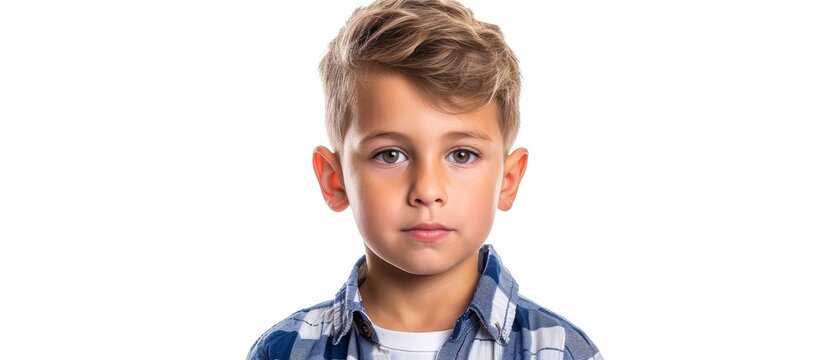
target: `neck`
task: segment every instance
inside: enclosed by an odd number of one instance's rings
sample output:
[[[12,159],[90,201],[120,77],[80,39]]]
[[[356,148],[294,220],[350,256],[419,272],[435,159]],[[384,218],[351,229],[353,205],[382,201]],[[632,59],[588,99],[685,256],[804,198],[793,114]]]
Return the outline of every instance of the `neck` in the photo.
[[[474,254],[444,273],[429,275],[418,275],[407,273],[393,266],[366,249],[366,278],[359,288],[366,313],[376,325],[391,330],[411,332],[423,332],[447,330],[453,328],[458,317],[464,313],[474,294],[480,275],[477,268],[478,260],[478,251]]]

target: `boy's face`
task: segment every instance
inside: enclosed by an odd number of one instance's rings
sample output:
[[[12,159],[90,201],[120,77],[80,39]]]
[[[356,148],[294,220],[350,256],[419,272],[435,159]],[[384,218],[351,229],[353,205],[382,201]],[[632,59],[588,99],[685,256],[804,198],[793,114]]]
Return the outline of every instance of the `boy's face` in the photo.
[[[527,154],[526,149],[518,149],[507,157],[494,102],[468,113],[453,115],[438,110],[416,91],[405,77],[397,74],[378,74],[370,76],[359,91],[356,120],[347,131],[339,158],[321,146],[315,151],[314,165],[325,198],[330,207],[338,211],[350,206],[367,248],[384,261],[405,272],[418,275],[428,275],[446,272],[476,253],[487,237],[492,225],[496,207],[505,210],[510,208],[526,166]],[[437,230],[422,230],[424,226]]]

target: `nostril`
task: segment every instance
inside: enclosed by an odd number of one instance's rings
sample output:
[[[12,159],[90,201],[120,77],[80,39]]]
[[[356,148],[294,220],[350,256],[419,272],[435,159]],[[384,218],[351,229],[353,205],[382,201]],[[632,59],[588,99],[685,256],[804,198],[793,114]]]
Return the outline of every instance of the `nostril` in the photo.
[[[430,204],[434,203],[439,204],[443,204],[446,202],[441,198],[437,198],[432,201],[427,202],[423,200],[420,198],[414,198],[411,202],[412,204],[417,205],[426,205],[426,203]]]

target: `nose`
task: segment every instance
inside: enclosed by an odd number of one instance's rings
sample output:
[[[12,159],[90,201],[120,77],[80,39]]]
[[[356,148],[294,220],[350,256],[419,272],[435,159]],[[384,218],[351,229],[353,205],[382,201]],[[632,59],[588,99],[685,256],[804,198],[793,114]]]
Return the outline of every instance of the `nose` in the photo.
[[[443,170],[438,168],[432,164],[423,164],[417,166],[413,172],[413,181],[408,200],[411,206],[430,206],[435,205],[442,206],[446,204],[447,198],[444,185],[445,180]]]

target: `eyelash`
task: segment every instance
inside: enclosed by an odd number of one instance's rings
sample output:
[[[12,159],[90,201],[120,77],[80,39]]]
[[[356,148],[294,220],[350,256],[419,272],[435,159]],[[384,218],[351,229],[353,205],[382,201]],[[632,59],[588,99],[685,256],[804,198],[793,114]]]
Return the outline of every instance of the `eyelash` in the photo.
[[[372,158],[377,161],[383,164],[388,165],[396,165],[406,160],[407,160],[407,155],[402,151],[398,149],[394,148],[385,148],[374,153]],[[464,163],[452,162],[458,165],[469,165],[482,158],[481,154],[477,151],[466,148],[457,148],[447,154],[446,158],[455,153],[459,151],[464,151],[468,153],[471,157],[469,161]],[[397,151],[400,155],[405,157],[405,160],[397,162],[391,163],[386,162],[381,158],[385,153],[391,151]]]

